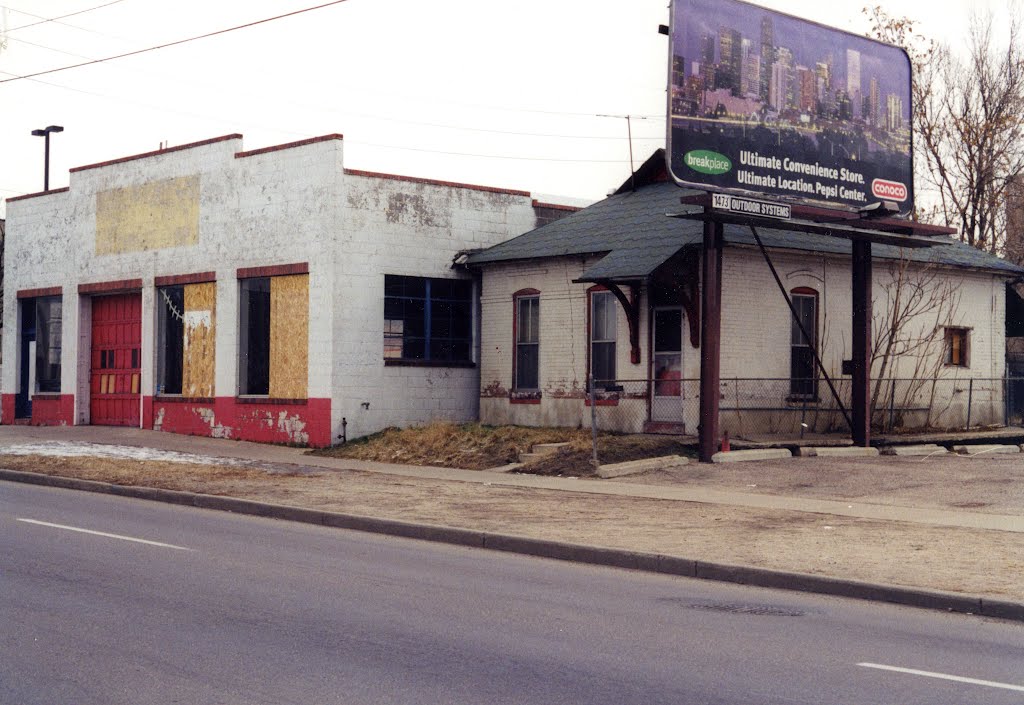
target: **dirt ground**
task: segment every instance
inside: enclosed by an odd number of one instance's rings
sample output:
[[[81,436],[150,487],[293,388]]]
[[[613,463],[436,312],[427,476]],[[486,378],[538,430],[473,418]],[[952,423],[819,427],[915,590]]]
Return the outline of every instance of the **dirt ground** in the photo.
[[[945,454],[926,457],[888,457],[848,459],[821,457],[715,465],[693,463],[663,471],[653,471],[640,476],[618,478],[621,482],[638,481],[644,484],[702,486],[754,493],[826,499],[853,500],[864,503],[1017,515],[1024,514],[1024,454],[980,456],[975,457]]]
[[[786,511],[771,511],[673,501],[630,498],[405,477],[377,473],[292,466],[245,467],[115,459],[0,455],[0,467],[133,485],[216,494],[333,511],[452,526],[867,581],[989,596],[1024,601],[1024,537],[1018,533],[929,526]],[[907,459],[863,462],[813,458],[781,463],[755,463],[726,466],[689,465],[677,471],[648,473],[625,481],[654,483],[681,482],[820,497],[878,498],[890,503],[931,502],[947,507],[958,501],[986,504],[971,511],[1022,511],[1020,474],[1024,473],[1024,455],[1011,459],[934,459],[913,466]],[[963,481],[941,483],[954,489],[930,496],[927,478],[952,471]],[[990,463],[999,470],[993,474],[982,473]],[[969,487],[981,491],[959,493],[955,487]]]

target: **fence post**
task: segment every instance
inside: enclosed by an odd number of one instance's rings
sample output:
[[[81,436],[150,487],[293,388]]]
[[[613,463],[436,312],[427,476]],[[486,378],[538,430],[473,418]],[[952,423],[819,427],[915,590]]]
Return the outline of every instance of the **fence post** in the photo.
[[[967,419],[966,430],[970,430],[971,415],[973,396],[973,377],[969,381],[969,391],[967,411]]]
[[[597,423],[596,406],[595,385],[592,376],[588,376],[588,384],[591,413],[592,441],[592,464],[595,469],[599,466],[597,446]]]
[[[888,432],[892,434],[894,426],[894,412],[896,389],[896,379],[894,378],[890,380],[890,396],[889,413]]]

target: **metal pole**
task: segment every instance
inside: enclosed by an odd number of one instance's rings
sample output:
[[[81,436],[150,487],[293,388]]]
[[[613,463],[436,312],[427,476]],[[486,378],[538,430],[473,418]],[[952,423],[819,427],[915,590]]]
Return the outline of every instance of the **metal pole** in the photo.
[[[894,412],[896,389],[896,380],[894,377],[890,383],[890,393],[889,416],[888,430],[890,434],[893,430],[894,424]]]
[[[706,220],[704,224],[702,261],[701,342],[700,416],[699,429],[699,458],[701,462],[710,462],[717,449],[720,425],[719,412],[720,383],[721,321],[721,288],[723,223]]]
[[[44,138],[45,145],[44,150],[44,191],[49,191],[49,172],[50,150],[50,132],[46,131]]]
[[[971,416],[973,396],[973,377],[969,381],[969,393],[967,411],[967,421],[966,430],[970,429]]]
[[[588,381],[591,415],[592,443],[592,464],[595,469],[599,466],[597,445],[598,441],[597,424],[595,385],[591,374]]]
[[[871,299],[872,285],[872,264],[871,243],[867,241],[854,240],[852,244],[852,352],[853,368],[851,397],[852,433],[854,445],[864,447],[870,447],[870,380],[872,303]]]

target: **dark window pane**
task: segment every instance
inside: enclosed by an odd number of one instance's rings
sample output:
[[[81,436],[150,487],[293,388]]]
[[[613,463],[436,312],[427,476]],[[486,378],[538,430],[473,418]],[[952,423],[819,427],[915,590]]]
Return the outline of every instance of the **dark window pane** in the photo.
[[[39,392],[60,392],[60,384],[62,348],[62,299],[58,297],[46,297],[36,299],[36,371]]]
[[[472,281],[385,275],[384,330],[384,357],[391,359],[454,361],[470,361],[472,336]]]
[[[611,381],[615,379],[615,343],[597,342],[592,344],[592,377],[596,382]]]
[[[521,344],[517,347],[516,370],[516,390],[535,390],[539,388],[539,346],[535,344]]]
[[[158,393],[171,394],[181,394],[183,373],[184,303],[184,289],[180,286],[164,287],[157,290],[159,337],[157,388]]]
[[[241,290],[242,338],[240,368],[240,393],[250,395],[269,395],[270,343],[270,278],[243,279]]]
[[[682,350],[682,311],[678,309],[670,310],[655,310],[655,351],[673,352]]]
[[[425,359],[425,338],[416,338],[406,337],[403,342],[402,354],[402,358],[417,360]]]

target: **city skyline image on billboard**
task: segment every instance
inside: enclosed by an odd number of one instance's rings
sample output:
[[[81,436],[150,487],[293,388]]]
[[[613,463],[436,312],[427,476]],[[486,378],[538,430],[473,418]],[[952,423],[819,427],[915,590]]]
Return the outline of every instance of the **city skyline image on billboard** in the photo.
[[[831,206],[860,208],[882,200],[896,202],[902,215],[913,211],[910,62],[903,49],[770,10],[739,0],[673,0],[669,86],[669,171],[678,184],[708,190],[767,195]]]

